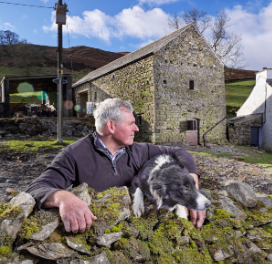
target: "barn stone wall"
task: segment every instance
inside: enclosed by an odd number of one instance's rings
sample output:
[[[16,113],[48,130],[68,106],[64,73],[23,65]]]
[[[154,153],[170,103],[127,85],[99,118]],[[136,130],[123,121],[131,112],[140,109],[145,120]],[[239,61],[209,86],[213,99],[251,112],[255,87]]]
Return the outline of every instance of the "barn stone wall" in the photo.
[[[114,71],[104,75],[86,84],[81,85],[76,88],[76,93],[88,91],[88,101],[99,102],[108,97],[118,97],[131,102],[135,109],[135,113],[141,117],[140,119],[136,117],[140,130],[137,136],[136,140],[167,144],[178,143],[188,143],[188,131],[180,126],[190,119],[197,119],[199,130],[199,143],[201,143],[203,134],[226,116],[224,73],[224,66],[219,61],[198,32],[197,32],[193,26],[188,28],[177,37],[151,55],[145,57],[139,60]],[[223,143],[226,139],[226,124],[224,120],[217,127],[207,134],[205,141],[215,143]],[[194,81],[194,89],[190,89],[190,81]],[[77,94],[77,103],[81,101]]]
[[[136,118],[140,131],[136,136],[135,140],[142,141],[154,142],[153,135],[155,119],[154,108],[154,90],[153,67],[153,56],[149,56],[138,61],[128,65],[111,73],[105,75],[93,81],[92,81],[90,93],[93,100],[96,92],[97,102],[103,101],[107,96],[112,98],[117,97],[131,102],[134,108],[136,115],[141,115],[141,121]]]
[[[155,107],[156,114],[155,137],[156,143],[187,142],[188,132],[180,131],[180,124],[189,119],[198,119],[199,125],[199,140],[202,141],[203,134],[226,116],[224,73],[224,67],[218,60],[194,27],[190,27],[175,39],[156,52],[154,58]],[[205,138],[207,142],[222,143],[226,138],[226,133],[225,122],[223,122],[210,132],[209,132]],[[194,81],[194,89],[190,90],[190,81]]]

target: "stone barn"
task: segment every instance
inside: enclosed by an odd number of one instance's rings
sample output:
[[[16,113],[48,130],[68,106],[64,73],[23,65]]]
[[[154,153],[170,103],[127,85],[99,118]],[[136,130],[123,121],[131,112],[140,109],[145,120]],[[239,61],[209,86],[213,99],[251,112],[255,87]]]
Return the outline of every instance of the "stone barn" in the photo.
[[[0,118],[2,114],[2,116],[7,117],[12,116],[16,112],[24,112],[25,108],[25,105],[33,103],[43,105],[47,104],[52,105],[57,109],[58,108],[57,97],[57,84],[52,81],[57,78],[57,74],[36,74],[34,75],[5,75],[0,82]],[[69,105],[71,105],[73,100],[72,95],[72,79],[70,73],[64,73],[63,78],[66,82],[63,86],[63,102],[70,102]],[[68,117],[73,116],[73,111],[72,106],[69,110],[64,103],[63,110],[63,116]]]
[[[163,144],[182,143],[193,145],[202,143],[203,135],[226,116],[224,73],[224,65],[216,55],[193,23],[191,23],[155,41],[88,74],[73,85],[76,103],[81,110],[77,113],[78,117],[83,116],[86,111],[91,113],[96,104],[108,97],[118,97],[131,102],[135,110],[136,121],[140,129],[137,140]],[[224,120],[205,136],[206,142],[220,143],[226,139],[226,125]]]
[[[229,140],[234,143],[237,138],[241,138],[241,132],[243,129],[244,136],[244,140],[239,140],[239,145],[249,145],[258,146],[264,149],[269,152],[272,152],[272,68],[262,68],[264,69],[256,74],[256,83],[251,93],[245,102],[242,106],[237,113],[237,117],[228,121],[228,128]],[[238,123],[237,120],[241,120]]]

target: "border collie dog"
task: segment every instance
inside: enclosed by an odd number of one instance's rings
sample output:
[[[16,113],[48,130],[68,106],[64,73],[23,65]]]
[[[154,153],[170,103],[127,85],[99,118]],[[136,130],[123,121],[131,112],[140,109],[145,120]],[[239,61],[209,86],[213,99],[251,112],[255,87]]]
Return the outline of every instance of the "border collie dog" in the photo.
[[[133,199],[132,209],[133,213],[136,217],[140,217],[144,212],[144,196],[148,198],[149,201],[156,204],[158,209],[161,208],[166,208],[170,211],[176,210],[176,214],[180,217],[187,219],[187,215],[185,208],[202,211],[208,208],[212,203],[196,189],[194,179],[189,173],[186,167],[179,161],[168,155],[159,155],[146,162],[132,182],[131,191]]]

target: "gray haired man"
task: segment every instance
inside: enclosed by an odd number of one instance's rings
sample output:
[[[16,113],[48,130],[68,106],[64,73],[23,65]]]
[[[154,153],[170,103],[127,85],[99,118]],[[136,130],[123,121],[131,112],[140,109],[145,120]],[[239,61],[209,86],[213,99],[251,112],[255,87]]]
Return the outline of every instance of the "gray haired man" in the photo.
[[[198,189],[198,172],[193,157],[185,150],[181,148],[154,145],[147,143],[133,143],[135,132],[139,131],[134,118],[132,105],[128,102],[117,98],[102,101],[94,112],[96,131],[89,135],[66,147],[57,155],[53,161],[35,181],[28,186],[27,190],[36,200],[38,208],[49,208],[58,207],[61,218],[64,223],[66,231],[75,233],[79,232],[83,232],[91,226],[92,222],[96,218],[85,203],[74,195],[66,190],[72,183],[75,186],[85,182],[91,187],[99,192],[115,186],[129,186],[132,180],[146,161],[160,154],[168,154],[178,159],[181,158],[186,164],[188,170],[195,180]],[[199,229],[202,225],[205,219],[205,211],[199,212],[191,210],[190,213],[193,224]]]

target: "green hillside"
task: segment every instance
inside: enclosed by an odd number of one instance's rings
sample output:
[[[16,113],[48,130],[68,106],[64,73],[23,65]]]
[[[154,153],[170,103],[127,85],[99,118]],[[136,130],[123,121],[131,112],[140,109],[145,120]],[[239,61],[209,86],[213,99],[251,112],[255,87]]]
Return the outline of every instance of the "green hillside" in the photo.
[[[251,79],[253,80],[247,80],[230,83],[228,83],[225,85],[226,93],[226,103],[227,107],[241,107],[246,100],[250,94],[255,85],[255,79]]]

